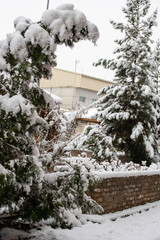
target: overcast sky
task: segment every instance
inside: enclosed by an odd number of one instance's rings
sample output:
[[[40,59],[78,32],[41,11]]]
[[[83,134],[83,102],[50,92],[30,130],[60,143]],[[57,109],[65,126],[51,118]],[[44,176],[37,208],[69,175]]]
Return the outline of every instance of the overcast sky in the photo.
[[[57,67],[68,70],[75,71],[89,75],[109,80],[113,80],[113,73],[100,67],[95,68],[91,64],[96,61],[100,58],[105,58],[109,59],[113,57],[113,52],[116,46],[114,40],[122,36],[118,30],[114,30],[112,26],[109,22],[110,19],[114,20],[118,22],[124,22],[124,15],[122,11],[122,7],[126,6],[126,0],[50,0],[49,8],[55,8],[60,5],[64,3],[73,3],[76,9],[80,10],[86,15],[87,19],[97,25],[100,33],[100,37],[97,43],[97,46],[94,46],[91,42],[87,41],[83,41],[75,45],[74,49],[67,48],[64,46],[58,46],[57,53]],[[14,31],[13,24],[14,19],[19,16],[29,17],[34,21],[38,21],[45,10],[47,5],[47,0],[0,0],[0,40],[5,38],[7,33],[11,33]],[[154,29],[153,39],[156,41],[160,36],[160,0],[151,0],[151,4],[150,13],[152,13],[154,9],[158,8],[158,27]]]

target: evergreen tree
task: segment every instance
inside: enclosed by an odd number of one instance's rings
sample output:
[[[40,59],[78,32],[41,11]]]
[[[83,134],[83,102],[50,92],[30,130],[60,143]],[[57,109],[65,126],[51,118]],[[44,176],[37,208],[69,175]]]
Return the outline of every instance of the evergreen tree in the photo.
[[[62,124],[65,125],[66,121],[63,116],[59,114],[55,100],[48,94],[38,87],[40,79],[43,77],[50,79],[51,75],[51,68],[56,66],[56,57],[55,52],[58,44],[64,44],[72,48],[76,42],[84,39],[88,39],[95,43],[98,37],[98,30],[96,26],[88,21],[83,13],[74,9],[73,4],[65,4],[54,10],[48,10],[44,12],[41,21],[34,23],[29,18],[19,17],[14,21],[15,31],[13,34],[8,34],[6,40],[0,42],[0,143],[0,206],[6,206],[19,216],[34,220],[44,219],[51,216],[55,218],[57,224],[67,225],[67,216],[65,216],[67,209],[81,208],[82,206],[92,206],[95,204],[85,194],[85,180],[81,181],[81,173],[75,167],[68,173],[58,175],[55,173],[48,173],[49,169],[53,168],[56,160],[55,156],[58,151],[58,143],[55,150],[54,146],[47,149],[51,133],[58,138],[61,133],[65,134],[62,129]],[[42,116],[42,110],[49,114]],[[55,138],[52,145],[58,140]]]
[[[92,152],[91,159],[95,159],[99,164],[103,162],[103,161],[107,161],[110,163],[115,162],[113,161],[118,161],[117,153],[115,149],[112,144],[112,138],[108,136],[105,134],[105,130],[103,126],[99,125],[95,126],[96,125],[87,127],[86,128],[81,136],[81,148],[86,148]]]
[[[105,135],[112,137],[113,146],[122,151],[125,151],[126,157],[128,157],[136,163],[140,163],[143,161],[147,161],[148,166],[149,165],[158,158],[158,142],[157,124],[159,99],[156,94],[154,82],[152,80],[154,69],[153,63],[151,59],[152,29],[156,24],[156,20],[157,12],[155,11],[151,16],[147,18],[148,11],[150,7],[150,3],[149,0],[127,0],[126,6],[123,10],[126,20],[126,24],[111,22],[114,28],[120,30],[123,34],[124,37],[120,40],[115,40],[118,46],[114,52],[116,54],[116,58],[111,60],[100,59],[96,65],[100,65],[110,69],[115,70],[115,84],[111,86],[106,87],[99,92],[99,95],[102,96],[98,102],[98,119],[105,130]]]
[[[153,68],[152,74],[153,80],[155,83],[155,87],[157,95],[159,95],[160,93],[160,43],[159,39],[156,43],[156,46],[151,55],[152,64]]]
[[[158,137],[160,137],[160,43],[159,39],[156,43],[156,46],[151,55],[152,64],[153,68],[152,74],[152,78],[155,85],[156,93],[158,95],[159,99],[158,109],[157,109],[159,117],[158,115]],[[160,145],[160,142],[159,143]]]

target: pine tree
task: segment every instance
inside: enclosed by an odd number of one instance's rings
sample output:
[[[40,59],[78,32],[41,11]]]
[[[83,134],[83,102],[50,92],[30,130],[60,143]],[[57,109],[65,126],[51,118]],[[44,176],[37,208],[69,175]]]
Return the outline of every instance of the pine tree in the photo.
[[[81,136],[81,148],[85,147],[86,148],[92,152],[91,159],[95,159],[100,165],[103,161],[109,161],[107,162],[111,163],[114,161],[118,161],[118,159],[116,151],[112,144],[112,138],[106,135],[105,133],[105,129],[100,125],[101,126],[97,125],[87,127],[86,128]]]
[[[49,174],[49,169],[54,165],[56,160],[55,155],[59,146],[57,143],[55,151],[54,146],[47,150],[48,143],[50,142],[50,133],[55,130],[57,138],[62,134],[62,124],[66,124],[64,117],[59,115],[56,102],[46,92],[39,88],[39,82],[42,77],[51,78],[51,68],[56,66],[56,57],[55,52],[58,44],[64,44],[72,48],[76,42],[84,39],[88,39],[95,43],[98,37],[98,30],[96,26],[88,21],[83,13],[74,9],[73,4],[65,4],[54,10],[49,10],[45,11],[40,22],[34,23],[29,18],[19,17],[14,21],[15,31],[13,34],[8,34],[6,40],[0,42],[0,142],[0,206],[7,206],[10,210],[22,217],[34,220],[44,219],[51,216],[55,218],[56,224],[67,225],[67,216],[63,217],[68,209],[80,208],[83,205],[90,206],[95,204],[84,194],[85,184],[85,180],[81,181],[81,174],[73,166],[73,170],[68,173],[58,175],[54,173]],[[42,111],[50,113],[43,117]],[[79,179],[77,186],[75,179]],[[78,198],[85,201],[78,202]]]
[[[157,94],[159,98],[159,102],[157,110],[158,112],[158,125],[157,123],[158,127],[158,137],[160,137],[160,43],[159,38],[157,42],[156,41],[156,46],[151,55],[152,64],[153,68],[152,74],[152,78],[155,85],[156,94]]]
[[[151,57],[153,69],[152,74],[153,72],[152,76],[153,80],[155,83],[155,87],[157,95],[159,95],[160,93],[160,43],[159,39],[156,43],[156,46],[151,55]]]
[[[150,165],[159,156],[157,139],[158,137],[157,129],[158,107],[159,98],[156,94],[152,77],[154,69],[151,59],[152,29],[156,24],[156,20],[157,12],[155,11],[148,19],[147,16],[150,6],[149,0],[127,0],[126,6],[123,10],[126,20],[126,24],[111,22],[114,28],[120,30],[123,34],[124,37],[120,40],[115,40],[118,46],[114,52],[116,54],[116,58],[112,60],[100,59],[96,65],[100,65],[110,69],[115,70],[115,85],[104,88],[99,93],[101,97],[97,104],[99,109],[98,115],[98,119],[105,130],[105,135],[112,137],[113,146],[120,150],[125,152],[126,156],[136,163],[140,163],[143,161],[147,161],[147,165]]]

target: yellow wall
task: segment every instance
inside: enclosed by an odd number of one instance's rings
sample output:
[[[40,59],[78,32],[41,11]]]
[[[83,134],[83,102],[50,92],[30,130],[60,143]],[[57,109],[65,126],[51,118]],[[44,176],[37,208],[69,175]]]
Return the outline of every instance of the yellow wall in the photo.
[[[109,84],[111,84],[110,82],[106,81],[96,78],[91,77],[84,75],[82,75],[81,84],[81,86],[79,87],[95,91],[99,91],[102,88]]]
[[[73,86],[76,87],[80,87],[81,81],[81,76],[80,74],[76,74],[73,72],[71,72],[59,69],[54,68],[52,71],[53,76],[52,76],[51,80],[42,79],[40,85],[40,87],[44,88],[57,87],[69,87]]]
[[[68,71],[55,68],[52,71],[53,75],[51,80],[42,79],[40,83],[40,87],[45,88],[50,88],[55,87],[53,88],[60,87],[76,87],[83,88],[95,91],[99,91],[102,88],[109,84],[112,84],[112,82],[111,82],[96,78],[81,74]]]

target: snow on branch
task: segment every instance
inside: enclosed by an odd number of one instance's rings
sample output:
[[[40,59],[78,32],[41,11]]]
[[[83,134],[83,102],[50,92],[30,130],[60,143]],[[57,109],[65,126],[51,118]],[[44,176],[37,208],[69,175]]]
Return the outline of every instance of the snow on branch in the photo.
[[[131,139],[135,140],[133,139],[138,138],[140,134],[142,134],[144,128],[141,122],[140,122],[132,129],[132,133],[130,137],[131,137]]]
[[[30,62],[33,58],[35,61],[35,50],[40,51],[43,55],[39,62],[42,62],[46,72],[48,69],[45,65],[49,65],[53,67],[56,65],[55,59],[56,59],[55,53],[57,44],[65,44],[66,46],[73,47],[75,42],[88,39],[95,44],[99,36],[99,32],[97,26],[87,20],[86,16],[80,11],[75,9],[73,4],[64,4],[54,9],[56,10],[51,9],[47,10],[43,13],[42,18],[39,22],[36,23],[27,18],[20,16],[14,20],[14,26],[16,31],[12,34],[8,34],[6,40],[0,42],[0,70],[2,71],[6,70],[8,71],[12,68],[18,64],[28,60],[28,58]],[[12,61],[14,57],[16,61]]]
[[[56,35],[59,39],[60,43],[61,42],[68,40],[72,40],[71,39],[76,42],[83,39],[87,38],[93,42],[93,43],[97,43],[96,42],[99,37],[99,34],[98,29],[95,25],[88,21],[86,17],[81,11],[74,9],[74,5],[72,4],[63,4],[54,10],[50,9],[45,11],[42,16],[42,20],[41,23],[50,30],[51,34],[51,35],[55,36]]]

